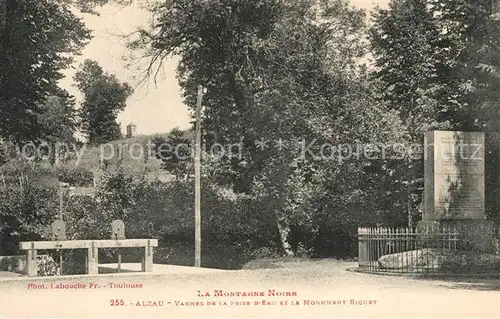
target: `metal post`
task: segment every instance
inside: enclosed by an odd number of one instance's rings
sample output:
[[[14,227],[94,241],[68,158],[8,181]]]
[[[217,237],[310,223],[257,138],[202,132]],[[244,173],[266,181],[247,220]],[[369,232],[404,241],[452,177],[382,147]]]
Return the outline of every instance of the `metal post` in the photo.
[[[201,110],[202,106],[203,88],[199,84],[198,89],[196,111],[196,137],[195,146],[195,267],[201,267],[201,198],[201,129]]]

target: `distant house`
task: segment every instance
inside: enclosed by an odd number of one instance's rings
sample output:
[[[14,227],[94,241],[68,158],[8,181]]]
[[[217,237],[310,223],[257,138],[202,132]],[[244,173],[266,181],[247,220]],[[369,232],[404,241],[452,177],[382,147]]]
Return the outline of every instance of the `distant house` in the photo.
[[[132,138],[136,136],[136,130],[137,126],[133,123],[131,123],[127,125],[126,130],[126,138]]]

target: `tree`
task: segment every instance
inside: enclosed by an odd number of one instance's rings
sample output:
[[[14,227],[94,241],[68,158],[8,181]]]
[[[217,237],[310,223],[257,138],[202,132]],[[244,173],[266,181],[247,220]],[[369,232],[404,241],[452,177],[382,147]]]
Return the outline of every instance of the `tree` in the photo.
[[[130,5],[135,0],[63,0],[61,1],[72,5],[79,9],[81,12],[90,14],[99,15],[98,8],[108,4],[112,4],[124,6],[125,5]]]
[[[332,1],[324,6],[323,13],[326,22],[316,26],[312,22],[321,12],[315,9],[312,1],[301,1],[293,6],[279,0],[253,1],[167,1],[159,3],[153,10],[159,16],[152,30],[140,30],[141,37],[131,43],[131,47],[147,49],[152,58],[150,75],[154,75],[154,62],[159,62],[170,54],[177,54],[181,56],[178,72],[187,105],[194,111],[196,97],[194,91],[198,83],[208,88],[204,100],[205,109],[203,123],[205,143],[210,146],[214,142],[225,144],[242,142],[250,157],[245,160],[247,171],[229,183],[237,182],[242,191],[252,183],[252,171],[261,165],[255,141],[265,136],[266,138],[300,136],[305,133],[307,117],[302,117],[305,106],[302,96],[305,89],[299,87],[310,81],[311,90],[315,90],[307,102],[307,107],[314,107],[313,98],[322,99],[320,95],[331,83],[323,73],[333,71],[343,72],[353,65],[353,57],[361,53],[358,39],[344,41],[343,35],[357,34],[362,26],[362,14],[356,11],[351,12],[343,1]],[[328,57],[329,41],[340,46],[336,55]],[[343,61],[335,66],[343,65],[336,70],[325,70],[332,67],[334,58]],[[239,161],[231,164],[244,171]],[[326,64],[323,59],[333,62],[328,67],[321,64]]]
[[[381,84],[384,100],[393,108],[401,112],[402,119],[407,123],[412,140],[421,142],[424,132],[433,129],[471,130],[485,131],[487,135],[487,146],[486,169],[492,174],[487,174],[486,184],[487,192],[487,210],[490,217],[497,216],[497,201],[500,184],[496,173],[498,169],[496,163],[499,154],[497,132],[500,122],[500,114],[498,110],[498,90],[500,83],[494,72],[500,53],[499,38],[500,24],[490,19],[490,0],[484,0],[472,2],[464,0],[392,0],[388,10],[378,10],[375,15],[375,22],[371,32],[371,42],[377,68],[373,75]],[[421,160],[412,174],[414,178],[423,178],[423,164]]]
[[[74,134],[77,128],[77,122],[74,97],[68,94],[61,93],[61,96],[49,96],[40,106],[41,113],[39,115],[38,122],[42,128],[42,139],[50,144],[60,142],[69,144],[75,141]]]
[[[74,79],[76,86],[82,93],[84,97],[81,107],[81,111],[82,127],[87,136],[89,144],[101,144],[121,138],[121,131],[119,125],[116,121],[118,113],[126,107],[126,101],[133,91],[129,84],[120,82],[115,75],[104,72],[101,66],[95,61],[89,60],[85,60],[79,71],[75,74]]]
[[[388,10],[378,10],[375,15],[375,22],[371,32],[371,41],[377,68],[374,76],[383,83],[384,97],[394,108],[400,110],[402,116],[412,122],[413,127],[423,127],[413,133],[420,134],[430,126],[438,128],[440,122],[444,128],[463,129],[481,129],[492,115],[498,118],[497,114],[490,113],[485,118],[483,106],[491,101],[492,87],[496,85],[484,70],[489,70],[496,51],[498,52],[498,40],[499,23],[490,20],[490,0],[483,0],[472,3],[465,0],[392,0]]]
[[[446,126],[450,117],[447,111],[451,105],[443,99],[446,95],[446,82],[449,66],[443,55],[445,50],[442,44],[441,32],[436,24],[432,13],[428,9],[428,0],[395,0],[390,2],[388,10],[376,9],[374,16],[374,23],[370,31],[371,48],[374,56],[376,69],[373,75],[381,84],[380,88],[384,99],[392,109],[398,110],[410,129],[412,135],[420,142],[420,136],[426,131],[429,126]]]
[[[49,95],[57,95],[60,91],[58,87],[58,81],[64,77],[61,71],[70,66],[73,61],[73,55],[78,53],[91,37],[90,32],[79,18],[74,15],[68,5],[52,0],[5,0],[0,7],[0,17],[4,17],[0,22],[0,67],[2,71],[0,75],[0,136],[20,142],[33,141],[40,137],[42,129],[38,119],[41,112],[40,105]]]
[[[345,216],[352,212],[357,215],[350,219],[349,228],[362,215],[350,201],[354,194],[361,193],[360,202],[378,194],[367,189],[377,178],[366,178],[369,161],[352,159],[337,161],[335,154],[329,159],[314,156],[322,151],[327,143],[334,145],[401,140],[404,132],[397,117],[373,97],[364,72],[358,65],[359,60],[365,53],[363,39],[365,28],[363,11],[351,8],[346,1],[336,0],[316,2],[307,0],[290,3],[279,0],[244,1],[226,0],[194,1],[162,1],[152,10],[157,18],[150,30],[139,30],[139,38],[130,43],[131,48],[143,50],[150,54],[152,60],[148,74],[154,76],[156,66],[172,53],[180,56],[178,74],[186,104],[194,111],[196,96],[196,86],[200,84],[207,88],[204,103],[203,125],[205,142],[209,147],[213,141],[227,146],[237,143],[242,147],[241,155],[234,157],[223,157],[215,163],[204,160],[205,176],[223,187],[231,187],[234,192],[252,195],[256,210],[274,218],[280,236],[275,241],[289,253],[299,248],[291,246],[292,228],[304,239],[308,233],[314,238],[317,234],[319,225],[326,224],[324,234],[332,231],[336,221],[341,221],[341,228],[347,225]],[[316,141],[306,154],[301,154],[301,141],[307,144]],[[301,196],[300,189],[309,189],[308,194]],[[311,241],[303,240],[302,245],[311,247]],[[280,139],[286,144],[276,147]]]
[[[187,168],[192,160],[191,147],[193,142],[187,137],[185,132],[177,127],[170,131],[166,139],[159,137],[153,140],[156,152],[156,157],[162,160],[162,168],[174,175],[178,179],[190,175]]]

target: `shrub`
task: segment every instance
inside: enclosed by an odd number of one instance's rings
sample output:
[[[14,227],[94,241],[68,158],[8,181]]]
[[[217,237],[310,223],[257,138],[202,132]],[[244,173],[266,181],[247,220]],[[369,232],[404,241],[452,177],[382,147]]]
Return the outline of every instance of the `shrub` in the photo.
[[[60,275],[60,269],[59,264],[55,262],[55,261],[51,256],[47,255],[37,255],[38,276],[51,276]]]
[[[173,243],[182,243],[183,247],[191,245],[194,247],[193,239],[194,229],[194,191],[192,181],[146,181],[129,177],[121,170],[106,175],[94,197],[80,196],[70,198],[67,204],[67,236],[72,239],[97,239],[108,238],[111,220],[122,219],[125,224],[125,231],[127,238],[156,238],[170,250],[155,257],[171,261],[179,257],[179,262],[191,263],[190,258],[181,257],[178,251],[170,249]],[[206,262],[223,267],[232,267],[236,264],[241,264],[255,248],[268,245],[275,235],[275,227],[271,217],[263,212],[254,209],[252,199],[247,196],[230,194],[203,180],[202,187],[202,238],[206,250],[210,252],[217,251],[218,255],[211,260],[204,258]],[[102,250],[101,258],[116,262],[116,253]]]
[[[88,187],[93,186],[94,176],[92,172],[79,167],[69,168],[63,167],[58,170],[58,177],[59,181],[67,183],[72,186],[81,187]]]
[[[57,188],[46,185],[39,185],[32,183],[27,183],[22,187],[9,187],[0,192],[0,233],[2,244],[0,254],[5,255],[16,254],[18,250],[18,242],[24,240],[31,240],[48,239],[50,235],[50,224],[56,218],[58,203]]]
[[[127,238],[158,238],[161,245],[168,248],[154,258],[170,262],[178,258],[179,263],[192,264],[192,253],[188,255],[180,251],[188,246],[194,247],[194,189],[192,180],[177,180],[166,182],[135,179],[125,174],[123,170],[106,173],[94,196],[78,195],[66,199],[63,218],[66,222],[66,235],[68,239],[109,239],[111,222],[116,219],[122,219],[125,224],[125,233]],[[213,184],[208,179],[202,179],[202,235],[204,253],[203,266],[226,268],[236,268],[252,257],[252,252],[261,247],[272,249],[277,237],[275,217],[269,210],[259,209],[254,197],[232,193]],[[8,245],[1,245],[16,252],[19,240],[30,240],[47,239],[50,235],[50,224],[56,217],[59,199],[56,186],[44,185],[28,185],[22,189],[12,188],[0,193],[0,229],[2,237]],[[84,272],[85,256],[75,252],[64,252],[63,272]],[[101,262],[116,262],[116,250],[100,250],[100,258]],[[171,249],[173,243],[181,243],[178,249]]]
[[[282,255],[276,248],[268,247],[262,247],[257,249],[251,253],[251,258],[254,259],[272,259],[281,257]]]

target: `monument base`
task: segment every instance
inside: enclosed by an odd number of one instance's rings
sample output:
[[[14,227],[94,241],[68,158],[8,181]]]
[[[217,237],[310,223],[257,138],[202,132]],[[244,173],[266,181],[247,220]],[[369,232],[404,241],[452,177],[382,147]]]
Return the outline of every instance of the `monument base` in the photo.
[[[441,247],[448,248],[456,243],[456,247],[465,250],[487,253],[493,252],[493,237],[494,223],[490,220],[471,220],[426,220],[418,222],[417,227],[417,233],[421,235],[426,242],[435,244],[436,248]],[[456,237],[451,234],[457,234]]]

